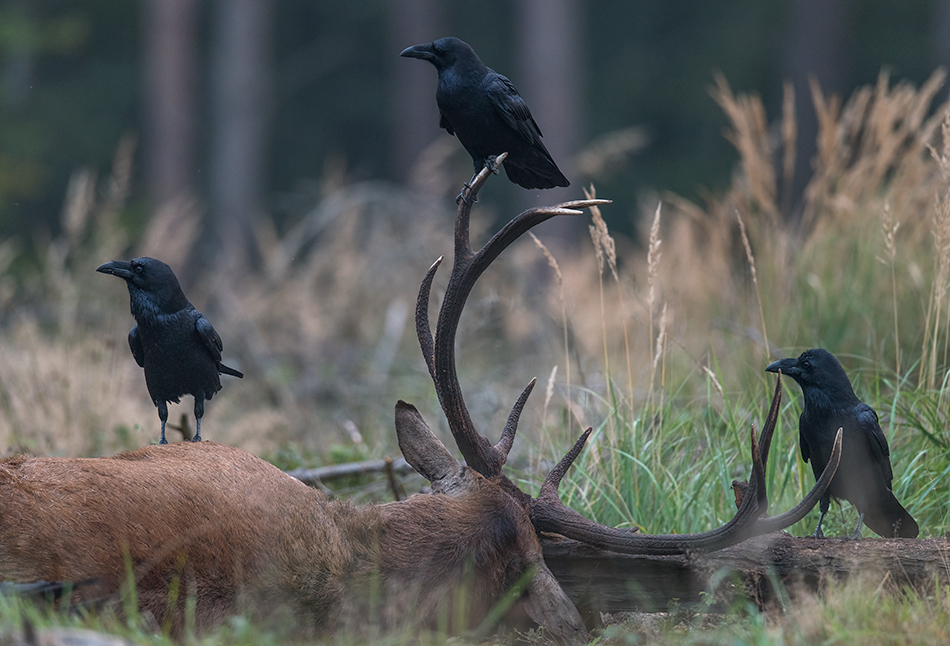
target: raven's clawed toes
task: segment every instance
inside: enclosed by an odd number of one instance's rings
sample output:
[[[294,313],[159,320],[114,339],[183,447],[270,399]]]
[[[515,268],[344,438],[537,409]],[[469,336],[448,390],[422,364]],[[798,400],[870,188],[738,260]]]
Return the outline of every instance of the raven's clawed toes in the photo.
[[[469,200],[468,195],[471,189],[471,183],[464,183],[462,189],[459,194],[456,198],[455,203],[459,204],[463,201],[467,204],[473,204],[477,203],[477,199],[473,200]]]

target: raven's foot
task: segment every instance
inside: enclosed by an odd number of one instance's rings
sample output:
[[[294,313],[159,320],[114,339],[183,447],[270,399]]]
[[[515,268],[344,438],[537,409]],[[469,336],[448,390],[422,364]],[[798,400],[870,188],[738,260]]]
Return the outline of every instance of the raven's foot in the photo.
[[[817,525],[812,537],[815,538],[821,539],[825,538],[821,528],[825,514],[827,513],[827,509],[821,509]]]
[[[492,155],[486,158],[485,165],[489,170],[492,173],[496,175],[499,174],[499,170],[500,166],[497,162],[497,155]]]
[[[201,438],[200,435],[196,435],[191,441],[194,443],[195,442],[201,442]]]
[[[463,201],[467,204],[476,204],[478,199],[472,200],[469,199],[468,194],[471,190],[471,183],[464,183],[462,189],[459,194],[456,198],[455,203],[459,204]]]
[[[861,513],[856,527],[851,533],[844,537],[844,540],[860,540],[862,537],[862,530],[864,514]]]
[[[160,439],[159,444],[163,445],[167,444],[166,435],[166,426],[168,414],[166,401],[160,400],[153,400],[153,401],[158,409],[159,417],[161,422]]]

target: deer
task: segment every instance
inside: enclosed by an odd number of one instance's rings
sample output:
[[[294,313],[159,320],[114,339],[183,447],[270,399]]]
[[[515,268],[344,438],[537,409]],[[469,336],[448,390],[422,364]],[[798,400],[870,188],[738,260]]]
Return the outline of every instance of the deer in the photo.
[[[455,634],[486,625],[537,626],[564,643],[583,643],[588,633],[581,615],[545,564],[539,537],[548,532],[619,553],[654,555],[716,550],[798,522],[819,501],[840,460],[841,436],[826,470],[799,504],[779,517],[761,518],[768,506],[764,470],[781,400],[781,374],[760,437],[753,422],[750,432],[751,468],[749,484],[733,518],[718,528],[696,534],[646,535],[593,522],[561,503],[559,484],[593,432],[588,427],[547,476],[535,497],[523,491],[503,473],[523,409],[536,381],[532,380],[516,401],[496,444],[476,430],[464,402],[455,364],[455,337],[462,310],[475,282],[501,252],[532,227],[555,216],[573,216],[607,200],[588,199],[528,210],[512,219],[475,253],[470,245],[469,220],[474,198],[490,174],[485,168],[470,185],[470,200],[460,200],[456,217],[454,263],[433,334],[429,319],[429,294],[441,257],[425,273],[417,299],[415,318],[420,347],[452,435],[465,464],[456,460],[412,404],[397,401],[394,419],[398,445],[408,463],[430,483],[430,490],[396,502],[358,506],[329,498],[245,450],[212,442],[152,445],[104,458],[11,457],[0,461],[0,581],[78,581],[69,598],[72,604],[104,599],[121,610],[120,598],[133,599],[141,615],[172,634],[211,628],[236,614],[285,619],[303,632],[318,635],[373,619],[381,626],[397,626],[411,618],[421,627],[441,627]]]

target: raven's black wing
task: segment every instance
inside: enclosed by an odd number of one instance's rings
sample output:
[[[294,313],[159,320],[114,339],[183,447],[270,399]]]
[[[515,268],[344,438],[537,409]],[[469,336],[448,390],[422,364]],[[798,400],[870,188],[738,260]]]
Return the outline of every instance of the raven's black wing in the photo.
[[[456,135],[451,123],[448,120],[443,113],[440,112],[440,119],[439,126],[447,131],[447,133],[451,135]]]
[[[200,312],[195,311],[196,317],[195,323],[196,329],[204,345],[215,362],[220,373],[237,377],[243,379],[243,373],[235,369],[229,367],[221,363],[223,346],[222,341],[220,337],[211,324]]]
[[[804,462],[808,462],[810,458],[810,450],[806,440],[804,431],[803,429],[805,425],[804,419],[804,410],[799,422],[800,450]]]
[[[137,325],[131,329],[128,336],[128,340],[131,352],[136,362],[139,366],[144,368],[144,352],[141,340],[138,334]]]
[[[886,477],[888,488],[890,486],[893,476],[889,458],[889,449],[886,438],[880,426],[876,412],[868,404],[860,403],[855,407],[855,413],[858,424],[862,431],[868,439],[868,444],[873,460],[882,466]]]
[[[213,359],[217,362],[220,362],[222,357],[221,352],[223,348],[222,340],[209,321],[201,314],[196,312],[197,316],[195,322],[196,329],[204,345]]]
[[[491,71],[483,80],[482,84],[494,108],[510,128],[514,130],[526,141],[533,145],[541,144],[542,133],[533,118],[528,107],[508,78]]]

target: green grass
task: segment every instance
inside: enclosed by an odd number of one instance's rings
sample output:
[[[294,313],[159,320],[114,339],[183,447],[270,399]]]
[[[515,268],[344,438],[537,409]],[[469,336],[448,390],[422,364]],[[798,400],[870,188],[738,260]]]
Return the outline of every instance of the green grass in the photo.
[[[601,523],[618,526],[638,526],[647,533],[684,533],[705,531],[726,522],[736,511],[730,486],[733,479],[747,479],[751,469],[749,430],[753,422],[761,430],[769,400],[763,387],[759,399],[750,394],[727,394],[717,407],[705,401],[682,403],[670,397],[662,407],[663,425],[646,432],[649,420],[631,414],[626,402],[610,409],[560,488],[564,502]],[[867,385],[857,394],[878,411],[891,448],[891,458],[895,477],[891,488],[920,524],[922,537],[943,535],[950,530],[950,509],[944,502],[950,498],[950,454],[942,444],[946,432],[944,426],[933,426],[941,417],[939,406],[947,394],[916,391],[895,393],[887,389],[887,372],[883,368],[880,374],[864,374]],[[801,394],[794,382],[786,381],[782,407],[766,471],[771,515],[792,508],[814,484],[811,465],[802,462],[798,447],[798,419]],[[858,514],[848,502],[833,506],[823,526],[827,535],[844,535],[852,530]],[[794,535],[809,535],[817,521],[817,509],[789,530]],[[537,475],[523,480],[529,490],[537,485]]]

